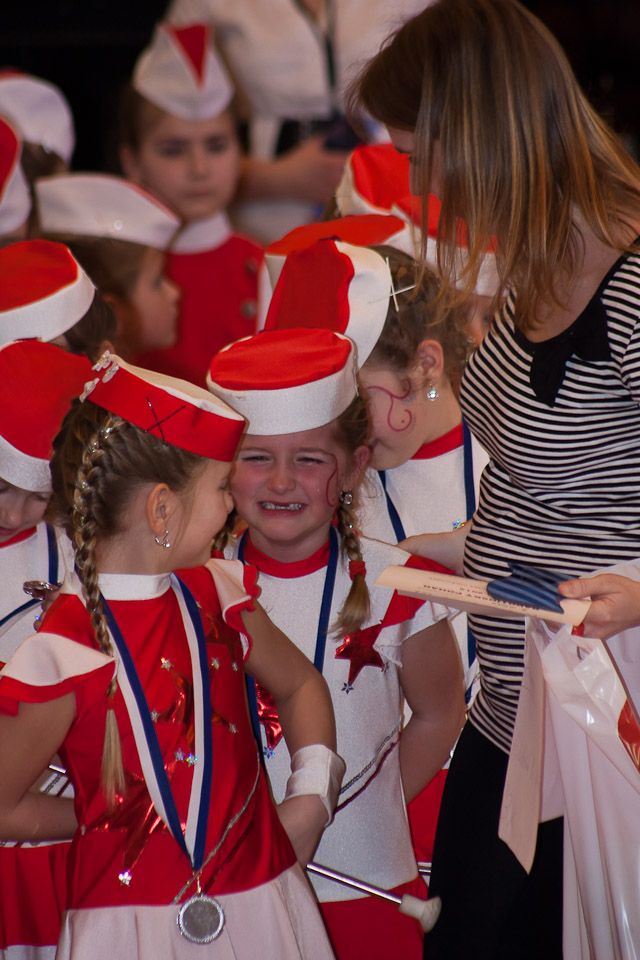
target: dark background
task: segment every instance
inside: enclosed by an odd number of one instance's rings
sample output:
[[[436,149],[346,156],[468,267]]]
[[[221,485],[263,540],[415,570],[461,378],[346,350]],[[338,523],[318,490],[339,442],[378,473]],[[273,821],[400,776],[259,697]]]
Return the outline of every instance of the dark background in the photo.
[[[118,90],[130,74],[135,58],[148,41],[155,21],[163,15],[167,0],[23,0],[0,0],[0,66],[18,68],[55,82],[67,96],[76,120],[77,144],[72,166],[76,169],[113,169],[113,133]],[[637,157],[640,152],[640,85],[637,77],[640,60],[640,0],[583,0],[579,2],[531,0],[525,4],[545,21],[562,43],[589,98],[626,141]]]

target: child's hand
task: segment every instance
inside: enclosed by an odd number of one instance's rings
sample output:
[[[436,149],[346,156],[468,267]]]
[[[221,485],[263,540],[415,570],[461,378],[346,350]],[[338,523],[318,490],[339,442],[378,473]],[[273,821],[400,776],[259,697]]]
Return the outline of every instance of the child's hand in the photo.
[[[327,821],[327,811],[319,797],[315,795],[302,795],[292,797],[277,806],[278,815],[293,847],[300,865],[304,868],[312,859]]]
[[[584,633],[588,636],[604,639],[631,627],[640,625],[640,582],[614,574],[602,574],[597,576],[566,581],[560,584],[558,588],[563,597],[576,599],[591,598],[592,602],[584,623]]]
[[[322,136],[312,136],[282,156],[277,161],[283,181],[286,185],[290,196],[316,203],[326,203],[332,198],[340,181],[348,153],[340,151],[324,149]]]
[[[399,547],[408,552],[437,562],[458,574],[462,574],[465,541],[471,526],[471,522],[466,522],[450,532],[420,534],[409,537],[398,543]]]

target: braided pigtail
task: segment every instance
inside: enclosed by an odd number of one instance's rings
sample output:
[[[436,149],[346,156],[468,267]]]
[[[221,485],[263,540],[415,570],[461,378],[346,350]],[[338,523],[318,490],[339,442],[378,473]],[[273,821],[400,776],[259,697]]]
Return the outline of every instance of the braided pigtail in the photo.
[[[238,516],[235,507],[228,515],[223,526],[217,534],[213,542],[212,550],[214,555],[218,555],[222,556],[231,538],[237,522]]]
[[[362,555],[359,537],[355,525],[354,499],[352,491],[342,491],[337,512],[338,529],[342,538],[342,548],[348,559],[351,587],[338,616],[334,629],[335,633],[343,636],[357,631],[368,618],[370,614],[370,595],[366,580],[366,568]]]
[[[102,427],[94,431],[84,449],[81,463],[76,476],[71,523],[77,573],[81,581],[87,609],[90,615],[99,649],[106,655],[115,659],[115,655],[101,602],[95,554],[98,524],[96,517],[100,513],[95,502],[102,472],[102,465],[110,435],[122,422],[109,415]],[[107,710],[101,769],[103,789],[110,809],[115,806],[116,796],[124,791],[125,783],[120,737],[114,710],[114,700],[118,682],[114,675],[107,689]]]

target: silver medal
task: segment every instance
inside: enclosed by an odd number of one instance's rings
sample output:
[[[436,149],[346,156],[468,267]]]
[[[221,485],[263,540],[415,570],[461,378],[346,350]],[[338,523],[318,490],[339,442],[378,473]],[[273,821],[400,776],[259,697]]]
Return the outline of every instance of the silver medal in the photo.
[[[186,939],[194,943],[201,944],[209,943],[216,939],[223,929],[225,919],[223,909],[217,900],[205,894],[198,892],[181,906],[177,916],[177,923],[180,934]]]

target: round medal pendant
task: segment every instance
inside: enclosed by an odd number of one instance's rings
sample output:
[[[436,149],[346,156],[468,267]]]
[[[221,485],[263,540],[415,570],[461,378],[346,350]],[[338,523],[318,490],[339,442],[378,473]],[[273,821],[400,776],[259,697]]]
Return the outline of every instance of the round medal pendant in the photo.
[[[186,939],[196,944],[207,944],[216,939],[221,932],[225,921],[223,909],[216,899],[199,892],[181,906],[177,916],[177,923],[180,934]]]

